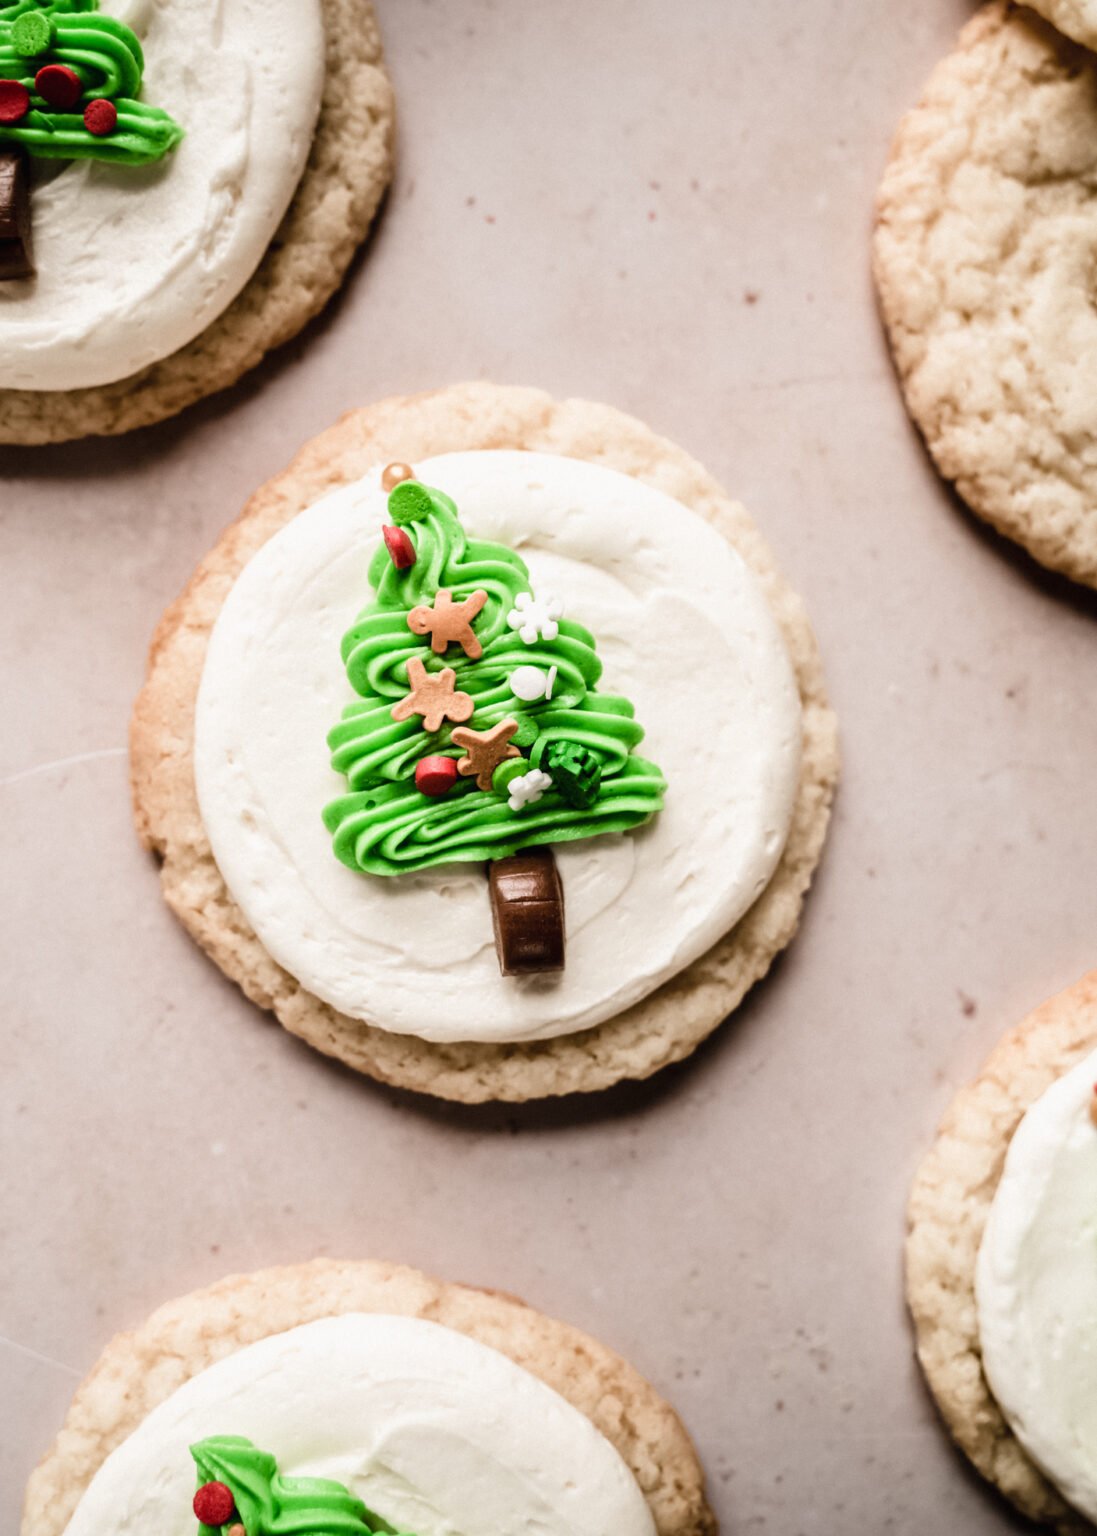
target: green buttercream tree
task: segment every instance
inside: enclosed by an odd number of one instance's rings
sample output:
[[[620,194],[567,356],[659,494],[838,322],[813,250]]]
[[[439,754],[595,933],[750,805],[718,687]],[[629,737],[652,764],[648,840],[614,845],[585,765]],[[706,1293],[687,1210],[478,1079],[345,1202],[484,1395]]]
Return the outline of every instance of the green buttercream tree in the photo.
[[[197,1469],[198,1489],[193,1502],[201,1536],[228,1536],[234,1526],[242,1526],[245,1536],[370,1536],[389,1529],[383,1521],[372,1515],[348,1489],[334,1480],[308,1477],[291,1477],[280,1475],[274,1456],[257,1448],[250,1440],[234,1436],[216,1436],[190,1447]]]
[[[338,858],[352,869],[385,877],[457,861],[501,861],[530,848],[635,829],[660,810],[666,785],[659,768],[634,751],[644,735],[629,700],[596,690],[602,670],[593,635],[533,588],[528,570],[518,554],[498,543],[467,538],[451,498],[414,480],[404,480],[388,496],[392,524],[369,566],[369,580],[375,595],[343,638],[342,657],[356,697],[328,737],[333,766],[348,781],[348,790],[322,812]]]
[[[131,29],[113,18],[98,14],[98,0],[0,0],[0,277],[27,276],[34,270],[30,255],[28,198],[25,156],[60,159],[91,158],[124,165],[140,165],[159,159],[178,144],[183,131],[166,112],[139,100],[144,66],[142,47]]]

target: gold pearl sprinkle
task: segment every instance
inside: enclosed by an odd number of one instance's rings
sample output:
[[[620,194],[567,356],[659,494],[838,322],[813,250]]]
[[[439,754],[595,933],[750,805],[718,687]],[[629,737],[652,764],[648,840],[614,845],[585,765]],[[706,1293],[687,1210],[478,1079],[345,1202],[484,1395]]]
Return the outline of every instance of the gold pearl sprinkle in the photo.
[[[414,471],[410,465],[400,462],[392,462],[385,467],[382,477],[382,488],[387,493],[392,491],[398,484],[415,478]]]

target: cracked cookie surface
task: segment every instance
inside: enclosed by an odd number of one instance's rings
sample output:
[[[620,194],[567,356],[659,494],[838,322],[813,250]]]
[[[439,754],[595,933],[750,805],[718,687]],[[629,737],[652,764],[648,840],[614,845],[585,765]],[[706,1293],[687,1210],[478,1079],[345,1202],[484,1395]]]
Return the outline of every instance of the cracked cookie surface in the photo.
[[[935,69],[921,102],[900,125],[879,195],[874,267],[881,307],[908,408],[939,469],[976,513],[1025,547],[1043,565],[1097,587],[1097,57],[1067,40],[1028,9],[993,0],[964,28],[955,51]]]

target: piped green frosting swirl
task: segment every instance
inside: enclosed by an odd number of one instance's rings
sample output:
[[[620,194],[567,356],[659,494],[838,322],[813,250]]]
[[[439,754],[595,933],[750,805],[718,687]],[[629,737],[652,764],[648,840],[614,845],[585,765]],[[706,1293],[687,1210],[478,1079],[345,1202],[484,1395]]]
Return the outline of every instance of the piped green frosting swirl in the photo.
[[[237,1509],[224,1526],[198,1525],[200,1536],[220,1536],[235,1523],[243,1524],[246,1536],[375,1536],[376,1532],[390,1530],[385,1522],[370,1512],[349,1490],[335,1480],[307,1477],[291,1477],[280,1475],[274,1456],[257,1448],[249,1439],[236,1436],[213,1436],[191,1447],[199,1486],[212,1481],[223,1483],[233,1494]]]
[[[155,161],[173,148],[183,138],[183,131],[165,111],[138,101],[145,61],[139,40],[129,26],[97,12],[98,0],[56,0],[43,6],[35,0],[17,0],[0,6],[0,78],[19,80],[31,94],[31,110],[17,123],[0,124],[0,144],[18,144],[36,157],[69,159],[90,158],[133,166]],[[64,64],[78,76],[83,88],[81,98],[71,111],[56,110],[35,91],[35,76],[45,64]],[[116,127],[104,137],[93,134],[84,125],[83,112],[88,102],[101,97],[112,101],[118,113]],[[29,55],[21,48],[20,16],[39,15],[49,24],[48,47]]]
[[[350,704],[328,738],[333,767],[347,779],[350,792],[331,802],[322,812],[339,860],[369,874],[392,875],[450,862],[500,859],[528,847],[628,831],[644,823],[662,807],[665,782],[659,768],[633,751],[644,735],[628,699],[596,691],[602,668],[591,632],[565,617],[554,640],[525,644],[506,621],[518,595],[532,590],[528,569],[518,555],[499,543],[467,538],[451,499],[439,491],[406,482],[390,505],[416,547],[415,565],[398,570],[382,544],[372,558],[368,575],[376,595],[343,638],[342,655],[349,681],[361,699]],[[602,767],[597,795],[588,807],[573,806],[553,789],[518,813],[510,810],[506,795],[477,789],[472,779],[461,779],[444,798],[425,797],[414,785],[415,763],[428,754],[461,758],[463,749],[450,743],[451,725],[430,735],[419,718],[394,722],[390,710],[408,691],[406,665],[416,657],[432,672],[453,666],[456,687],[474,700],[470,728],[483,731],[505,719],[523,719],[522,743],[530,768],[541,767],[553,742],[586,747]],[[442,657],[408,628],[407,615],[415,605],[431,605],[438,590],[449,589],[456,603],[482,588],[489,599],[472,627],[484,650],[474,662],[454,643]],[[551,700],[519,702],[507,683],[516,668],[527,665],[558,669]]]

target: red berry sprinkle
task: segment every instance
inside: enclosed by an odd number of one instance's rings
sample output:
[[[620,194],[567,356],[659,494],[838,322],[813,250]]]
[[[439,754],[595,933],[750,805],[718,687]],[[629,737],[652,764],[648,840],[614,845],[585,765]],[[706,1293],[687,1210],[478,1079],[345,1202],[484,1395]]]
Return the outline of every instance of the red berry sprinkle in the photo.
[[[225,1524],[235,1512],[235,1500],[231,1491],[224,1483],[212,1481],[201,1486],[194,1495],[193,1508],[195,1516],[201,1524],[213,1527],[219,1527]]]
[[[96,136],[107,136],[113,131],[117,123],[117,109],[112,102],[104,98],[96,98],[89,103],[83,114],[84,125],[88,132]]]
[[[71,69],[64,65],[54,63],[43,66],[35,76],[35,90],[51,107],[61,111],[69,111],[76,105],[82,93],[83,87],[79,76]]]
[[[0,79],[0,124],[9,125],[19,122],[30,110],[30,94],[20,80]]]
[[[406,569],[415,564],[417,558],[415,548],[407,532],[399,527],[384,525],[383,530],[384,540],[393,563],[397,569]]]
[[[445,794],[451,789],[457,778],[456,762],[453,758],[442,756],[432,756],[420,760],[416,767],[415,776],[416,786],[421,793],[430,796],[440,796]]]

